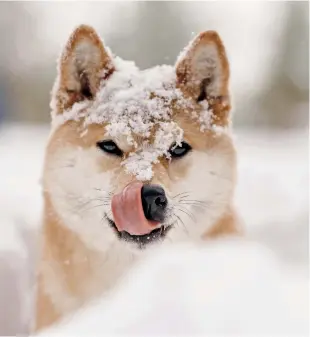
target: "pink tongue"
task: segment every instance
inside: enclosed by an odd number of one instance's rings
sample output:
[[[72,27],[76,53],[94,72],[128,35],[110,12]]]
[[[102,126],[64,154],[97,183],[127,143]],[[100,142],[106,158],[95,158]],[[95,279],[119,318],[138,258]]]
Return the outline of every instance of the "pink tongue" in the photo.
[[[126,186],[121,193],[114,195],[112,199],[112,210],[114,221],[118,231],[125,231],[132,235],[142,235],[147,234],[153,230],[157,224],[157,222],[150,221],[146,219],[144,213],[142,205],[141,194],[141,190],[144,185],[140,182],[133,182]]]

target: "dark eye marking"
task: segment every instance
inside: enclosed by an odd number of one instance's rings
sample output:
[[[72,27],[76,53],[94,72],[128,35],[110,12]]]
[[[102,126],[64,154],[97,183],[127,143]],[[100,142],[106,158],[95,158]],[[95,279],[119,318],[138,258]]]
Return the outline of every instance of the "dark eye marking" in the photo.
[[[184,142],[182,142],[181,145],[175,145],[177,144],[172,145],[169,151],[170,154],[172,158],[177,158],[185,156],[192,148],[191,147],[188,143]]]
[[[97,147],[101,149],[103,151],[107,153],[121,157],[123,156],[123,152],[118,147],[112,140],[105,140],[103,141],[97,142]]]

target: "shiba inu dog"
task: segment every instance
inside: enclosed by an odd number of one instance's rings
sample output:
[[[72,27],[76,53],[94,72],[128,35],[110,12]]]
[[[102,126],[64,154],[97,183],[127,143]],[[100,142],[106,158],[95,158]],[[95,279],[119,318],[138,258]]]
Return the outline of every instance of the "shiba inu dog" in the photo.
[[[124,61],[112,54],[104,45],[92,27],[81,25],[72,34],[60,58],[57,78],[52,95],[52,131],[47,145],[43,175],[44,203],[41,256],[38,271],[38,280],[36,298],[36,331],[48,326],[112,287],[133,263],[149,248],[189,240],[199,242],[219,235],[240,233],[239,226],[233,204],[233,199],[236,176],[236,154],[230,133],[231,121],[229,83],[229,66],[225,50],[220,38],[216,32],[210,31],[199,34],[182,52],[174,66],[160,66],[141,71],[132,62]]]

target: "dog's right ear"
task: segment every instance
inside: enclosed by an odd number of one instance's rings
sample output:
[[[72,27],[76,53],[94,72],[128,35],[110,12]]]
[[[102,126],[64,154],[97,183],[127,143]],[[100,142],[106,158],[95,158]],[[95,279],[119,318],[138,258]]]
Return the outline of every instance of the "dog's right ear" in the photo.
[[[196,102],[206,101],[213,112],[214,121],[224,126],[228,121],[230,108],[229,79],[229,64],[224,46],[218,34],[214,31],[207,31],[198,35],[181,54],[177,62],[176,67],[177,82],[182,91],[190,95]]]
[[[93,28],[85,25],[81,25],[73,31],[62,53],[58,67],[58,78],[54,87],[52,101],[52,109],[57,114],[61,113],[65,110],[71,108],[74,103],[86,100],[91,100],[95,96],[101,81],[108,78],[114,70],[113,63],[111,57],[103,45],[101,40]]]

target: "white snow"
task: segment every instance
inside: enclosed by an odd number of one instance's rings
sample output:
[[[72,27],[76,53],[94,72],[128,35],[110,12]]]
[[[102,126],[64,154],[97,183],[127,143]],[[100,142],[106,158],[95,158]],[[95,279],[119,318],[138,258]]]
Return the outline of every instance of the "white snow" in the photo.
[[[122,333],[140,335],[159,335],[166,334],[181,335],[205,334],[217,335],[221,334],[256,335],[266,334],[272,336],[279,334],[286,335],[306,334],[307,330],[307,280],[294,278],[285,271],[269,250],[253,242],[225,239],[211,244],[205,247],[180,246],[172,249],[154,251],[143,263],[131,271],[120,287],[107,298],[94,303],[74,316],[64,320],[61,324],[43,333],[42,336],[54,336],[58,334],[73,335],[78,332],[80,336],[95,332],[103,334],[116,335]]]
[[[126,332],[146,332],[161,333],[165,331],[210,334],[221,331],[227,333],[269,332],[271,336],[276,330],[285,334],[305,332],[308,294],[307,284],[308,280],[308,131],[293,130],[265,132],[257,130],[237,131],[236,143],[239,151],[239,183],[236,198],[236,203],[246,224],[248,238],[262,245],[220,242],[202,251],[183,249],[153,258],[148,263],[150,268],[140,267],[143,272],[134,273],[115,297],[107,300],[106,307],[102,303],[77,317],[75,321],[54,331],[74,334],[89,331],[95,333],[113,333],[116,324]],[[38,232],[42,204],[40,185],[40,179],[45,143],[49,135],[49,128],[29,127],[18,125],[0,129],[1,186],[0,191],[0,273],[0,330],[1,336],[27,332],[31,290],[34,283],[34,267],[37,251],[36,236]],[[215,286],[219,290],[211,293]],[[271,252],[266,251],[264,247],[270,248]]]

